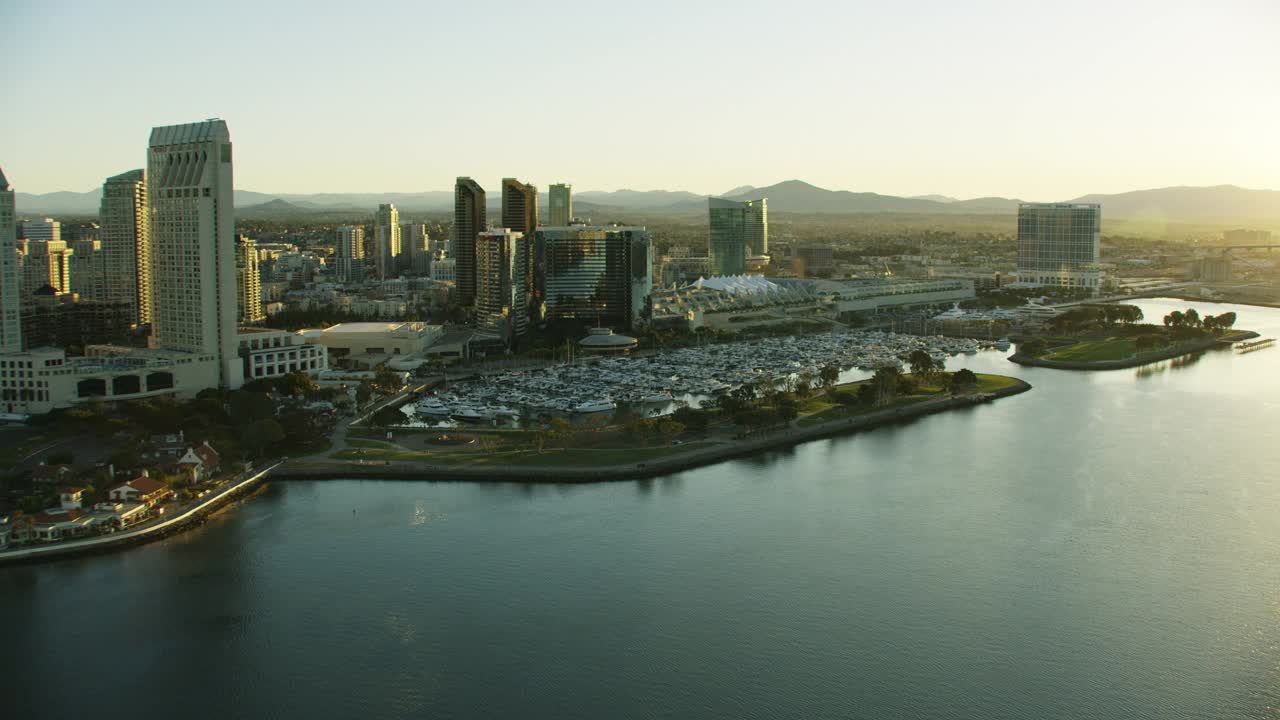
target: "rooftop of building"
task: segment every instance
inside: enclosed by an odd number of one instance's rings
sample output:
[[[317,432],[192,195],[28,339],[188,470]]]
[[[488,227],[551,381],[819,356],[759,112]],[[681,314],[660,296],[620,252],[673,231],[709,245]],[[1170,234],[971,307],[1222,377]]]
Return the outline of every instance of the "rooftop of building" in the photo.
[[[369,334],[384,333],[405,330],[413,332],[420,332],[430,327],[427,323],[419,322],[404,322],[354,322],[340,323],[323,330],[324,333],[354,333]]]
[[[153,147],[216,141],[229,141],[229,133],[225,121],[215,118],[197,122],[167,126],[153,127],[150,137],[149,145]]]

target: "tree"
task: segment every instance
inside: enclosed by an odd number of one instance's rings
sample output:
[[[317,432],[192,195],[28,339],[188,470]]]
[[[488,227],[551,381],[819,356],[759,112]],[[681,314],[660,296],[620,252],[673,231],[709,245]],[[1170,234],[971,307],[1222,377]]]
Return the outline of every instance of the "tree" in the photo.
[[[1230,330],[1234,325],[1237,319],[1237,316],[1235,312],[1227,312],[1216,316],[1215,320],[1218,327],[1224,330]]]
[[[361,381],[356,389],[356,398],[358,403],[362,406],[368,402],[373,397],[373,390],[371,385],[366,381]]]
[[[855,393],[848,391],[839,391],[832,394],[831,397],[836,403],[847,407],[855,404],[858,402],[858,398]]]
[[[887,366],[877,369],[869,382],[874,389],[874,405],[881,406],[888,403],[894,398],[897,392],[901,374],[897,367]]]
[[[231,392],[228,396],[228,404],[230,408],[230,415],[233,422],[242,425],[274,416],[275,404],[267,393],[239,390]]]
[[[1196,328],[1200,327],[1202,323],[1198,312],[1193,308],[1188,310],[1183,315],[1184,323],[1187,327]]]
[[[70,450],[58,450],[46,456],[45,460],[48,465],[71,465],[75,463],[74,453]]]
[[[381,409],[374,413],[369,419],[369,424],[374,427],[386,427],[397,426],[403,424],[405,417],[401,411],[395,408],[388,406]]]
[[[680,423],[686,428],[691,431],[702,433],[707,428],[708,422],[707,412],[689,407],[683,406],[675,410],[672,414],[672,419]]]
[[[757,389],[755,385],[750,383],[746,383],[731,391],[730,395],[735,399],[744,404],[749,404],[753,402],[757,399]]]
[[[402,376],[389,368],[384,364],[379,366],[375,372],[374,384],[381,392],[389,394],[398,391],[403,385]]]
[[[907,358],[912,374],[922,381],[927,381],[932,377],[935,367],[935,362],[932,356],[924,350],[918,349],[911,352]]]
[[[824,388],[828,389],[834,386],[838,381],[840,373],[839,367],[833,364],[829,364],[821,368],[819,375],[820,380]]]
[[[1039,357],[1045,353],[1047,349],[1047,344],[1043,338],[1032,338],[1032,339],[1019,344],[1018,354],[1033,358]]]
[[[966,368],[962,368],[953,374],[950,381],[950,386],[953,392],[959,390],[971,388],[977,385],[978,380],[976,374]]]
[[[811,394],[812,390],[811,381],[803,375],[795,382],[795,395],[800,398],[806,398]]]
[[[280,442],[285,438],[285,432],[279,423],[274,419],[268,418],[255,421],[246,426],[241,436],[241,443],[246,452],[252,457],[260,457],[267,449]]]

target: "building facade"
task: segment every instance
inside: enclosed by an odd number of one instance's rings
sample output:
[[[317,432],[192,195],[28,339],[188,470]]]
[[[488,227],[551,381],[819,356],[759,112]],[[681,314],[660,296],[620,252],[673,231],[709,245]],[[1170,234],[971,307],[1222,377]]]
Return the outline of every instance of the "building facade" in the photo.
[[[1018,280],[1022,283],[1084,289],[1097,293],[1101,287],[1101,273],[1098,266],[1100,258],[1100,205],[1076,203],[1022,203],[1018,208]]]
[[[402,253],[401,230],[398,211],[394,204],[381,204],[378,209],[375,219],[374,240],[375,267],[378,279],[385,279],[397,276],[400,270],[399,265]]]
[[[111,302],[127,302],[132,309],[133,323],[141,326],[150,322],[151,306],[151,250],[149,240],[147,189],[144,169],[136,169],[107,179],[103,186],[99,212],[100,236],[104,261],[105,300]]]
[[[430,236],[424,223],[406,223],[401,225],[401,240],[403,256],[402,269],[420,275],[426,275],[430,273],[431,255]]]
[[[324,345],[310,342],[302,333],[280,330],[254,329],[242,329],[239,334],[239,352],[243,361],[245,382],[278,377],[298,372],[314,375],[328,370],[328,352]]]
[[[653,245],[649,233],[642,227],[572,225],[567,227],[543,227],[536,231],[534,244],[544,301],[539,313],[547,321],[575,321],[591,325],[603,325],[626,330],[643,322],[653,285]]]
[[[572,184],[552,184],[549,189],[549,214],[548,225],[552,227],[567,227],[573,220],[572,191]]]
[[[152,319],[153,341],[157,348],[193,354],[192,362],[213,364],[203,387],[239,388],[244,374],[238,353],[237,322],[239,318],[234,220],[232,146],[225,121],[218,119],[152,129],[147,168],[149,211],[149,236],[152,249],[153,306]]]
[[[709,241],[708,252],[712,275],[740,275],[746,272],[748,256],[766,255],[768,250],[767,198],[742,202],[709,198]]]
[[[236,249],[236,265],[239,302],[239,324],[252,325],[263,321],[266,317],[263,308],[260,271],[256,241],[242,235],[238,237]]]
[[[479,233],[476,243],[476,293],[474,305],[476,327],[497,335],[509,344],[527,331],[530,309],[528,304],[529,292],[526,278],[525,259],[531,255],[528,247],[529,241],[523,234],[509,229]]]
[[[475,301],[477,279],[476,270],[476,247],[477,236],[486,229],[487,217],[485,189],[469,177],[457,177],[455,188],[454,221],[451,231],[450,251],[456,262],[455,270],[458,302],[465,307],[471,306]]]
[[[72,293],[72,280],[71,259],[73,252],[63,240],[22,240],[18,244],[20,250],[21,270],[20,290],[24,302],[36,292],[47,285],[53,287],[57,293]]]
[[[336,278],[342,282],[357,282],[363,280],[365,274],[364,265],[365,254],[364,237],[364,228],[360,226],[340,226],[336,232],[335,256],[336,266]]]
[[[23,231],[22,236],[27,239],[39,241],[62,240],[61,227],[61,223],[51,218],[44,218],[40,220],[28,221],[23,222]]]
[[[25,349],[78,347],[119,342],[127,338],[133,324],[130,306],[126,303],[108,302],[80,298],[75,294],[54,294],[48,287],[24,299],[21,309],[23,345]]]
[[[19,263],[16,242],[15,193],[0,168],[0,353],[15,352],[22,350],[21,332]]]
[[[83,236],[67,242],[72,254],[70,259],[71,291],[84,300],[106,301],[105,255],[100,238]]]

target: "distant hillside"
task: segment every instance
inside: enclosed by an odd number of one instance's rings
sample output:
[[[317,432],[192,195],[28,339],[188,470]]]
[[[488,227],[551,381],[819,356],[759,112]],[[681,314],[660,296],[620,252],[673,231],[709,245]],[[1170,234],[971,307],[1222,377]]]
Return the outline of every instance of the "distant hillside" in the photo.
[[[575,202],[584,201],[597,206],[630,209],[654,209],[677,208],[706,200],[703,196],[691,192],[658,190],[652,191],[639,191],[624,189],[611,192],[594,191],[576,192],[573,196]]]
[[[887,212],[898,213],[936,213],[955,212],[951,204],[865,192],[835,191],[824,189],[799,180],[790,180],[767,187],[754,189],[725,199],[744,201],[763,197],[768,199],[769,209],[775,212],[841,213]]]
[[[1280,219],[1280,191],[1244,189],[1230,184],[1210,187],[1172,187],[1107,195],[1101,194],[1085,195],[1071,202],[1101,203],[1103,217],[1176,222],[1272,220]]]
[[[15,203],[17,212],[21,214],[31,214],[42,213],[52,215],[96,215],[99,209],[101,197],[101,187],[91,191],[81,193],[65,191],[38,194],[15,192]]]

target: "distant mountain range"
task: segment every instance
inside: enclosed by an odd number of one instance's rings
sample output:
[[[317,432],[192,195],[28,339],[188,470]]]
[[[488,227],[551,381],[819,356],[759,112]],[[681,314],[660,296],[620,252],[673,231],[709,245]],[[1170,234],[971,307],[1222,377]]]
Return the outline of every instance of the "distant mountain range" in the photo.
[[[1208,187],[1175,187],[1110,194],[1087,195],[1070,201],[1102,203],[1104,218],[1184,222],[1280,220],[1280,191],[1246,189],[1228,185]],[[962,200],[940,195],[902,197],[875,193],[826,190],[797,179],[765,187],[740,186],[719,197],[738,201],[768,197],[770,211],[823,214],[850,213],[949,214],[1008,214],[1015,213],[1020,200],[995,197]],[[234,193],[238,214],[257,217],[304,215],[311,212],[374,212],[378,204],[390,202],[405,212],[443,212],[452,208],[453,193],[448,191],[363,193],[275,194],[238,190]],[[707,197],[686,191],[640,191],[624,189],[612,192],[590,191],[574,193],[576,214],[600,217],[613,212],[697,212],[705,210]],[[22,214],[89,215],[97,213],[101,191],[97,189],[86,193],[60,192],[41,194],[16,193],[17,210]],[[501,203],[497,189],[489,193],[489,206],[495,211]],[[539,200],[546,208],[546,195]]]

